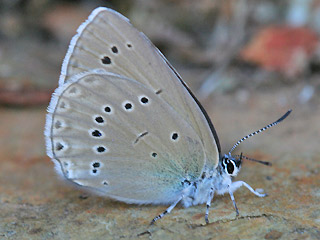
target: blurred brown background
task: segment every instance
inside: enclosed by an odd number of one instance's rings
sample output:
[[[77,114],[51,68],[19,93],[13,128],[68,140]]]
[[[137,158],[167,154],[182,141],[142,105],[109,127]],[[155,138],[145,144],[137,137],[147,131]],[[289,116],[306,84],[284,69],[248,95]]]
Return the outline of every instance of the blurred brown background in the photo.
[[[318,205],[320,200],[319,155],[320,50],[319,45],[320,21],[320,0],[312,0],[141,0],[101,1],[95,0],[69,1],[37,0],[1,0],[0,5],[0,231],[0,239],[110,239],[114,238],[221,239],[320,239],[320,212]],[[46,109],[53,91],[57,87],[61,64],[72,36],[94,8],[99,6],[109,7],[123,14],[159,48],[178,71],[208,111],[219,135],[223,151],[227,151],[239,138],[275,120],[289,109],[293,109],[292,115],[277,127],[241,145],[239,149],[251,157],[271,161],[274,167],[270,168],[246,162],[237,179],[245,180],[255,188],[262,187],[270,194],[268,198],[258,199],[246,190],[242,189],[235,194],[241,217],[237,219],[228,196],[214,198],[210,218],[211,225],[204,226],[204,205],[186,209],[178,208],[151,228],[147,225],[150,220],[166,208],[162,206],[132,206],[85,194],[81,191],[65,185],[55,176],[51,162],[45,153],[43,134]]]

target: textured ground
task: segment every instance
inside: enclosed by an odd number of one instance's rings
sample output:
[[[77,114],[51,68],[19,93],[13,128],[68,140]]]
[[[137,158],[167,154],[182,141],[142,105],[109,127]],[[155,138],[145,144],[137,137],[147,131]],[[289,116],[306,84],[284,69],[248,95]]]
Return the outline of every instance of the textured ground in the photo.
[[[242,145],[241,150],[249,156],[273,162],[272,168],[249,162],[245,162],[241,172],[237,178],[245,181],[255,188],[264,188],[269,195],[265,198],[258,198],[243,188],[236,192],[235,196],[241,215],[237,218],[228,195],[214,197],[209,218],[210,224],[204,225],[204,217],[205,205],[185,209],[178,207],[169,215],[152,226],[148,225],[151,219],[164,210],[166,206],[142,206],[130,205],[90,195],[65,184],[58,179],[53,170],[53,165],[45,154],[43,135],[43,128],[45,117],[45,107],[34,109],[18,109],[0,108],[0,225],[0,239],[118,239],[122,238],[143,239],[320,239],[320,187],[319,127],[320,113],[318,101],[308,104],[298,104],[296,96],[300,89],[298,85],[295,87],[287,87],[262,93],[258,92],[250,94],[243,103],[241,95],[217,95],[206,101],[205,106],[210,114],[220,137],[223,149],[227,150],[234,142],[244,135],[276,119],[289,108],[293,108],[293,114],[282,124]]]

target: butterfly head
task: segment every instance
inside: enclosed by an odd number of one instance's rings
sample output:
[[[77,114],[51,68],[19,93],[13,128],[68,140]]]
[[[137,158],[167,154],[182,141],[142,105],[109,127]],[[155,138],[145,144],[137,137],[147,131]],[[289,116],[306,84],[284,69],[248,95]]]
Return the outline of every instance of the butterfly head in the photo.
[[[290,108],[290,110],[286,112],[283,116],[276,121],[244,137],[235,143],[233,147],[230,149],[229,153],[221,157],[221,166],[227,175],[234,177],[235,176],[239,173],[241,167],[242,161],[242,159],[244,159],[260,163],[266,165],[271,165],[271,163],[264,161],[258,160],[244,156],[243,157],[242,153],[239,155],[231,155],[231,153],[236,147],[247,139],[268,129],[276,125],[285,119],[290,114],[292,110]]]
[[[221,159],[221,165],[226,174],[232,177],[235,177],[239,172],[241,168],[242,160],[242,154],[239,156],[233,156],[230,154],[225,154]]]

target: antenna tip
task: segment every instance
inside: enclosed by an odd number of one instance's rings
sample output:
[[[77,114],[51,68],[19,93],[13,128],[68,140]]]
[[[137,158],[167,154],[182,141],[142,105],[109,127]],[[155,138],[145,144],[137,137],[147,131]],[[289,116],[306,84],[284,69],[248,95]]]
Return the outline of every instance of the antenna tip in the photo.
[[[289,116],[289,115],[292,111],[292,109],[289,109],[282,117],[278,119],[275,123],[278,123],[282,121]]]
[[[270,162],[265,162],[265,165],[268,166],[272,166],[272,163]]]
[[[288,116],[292,111],[292,109],[289,109],[286,114]]]

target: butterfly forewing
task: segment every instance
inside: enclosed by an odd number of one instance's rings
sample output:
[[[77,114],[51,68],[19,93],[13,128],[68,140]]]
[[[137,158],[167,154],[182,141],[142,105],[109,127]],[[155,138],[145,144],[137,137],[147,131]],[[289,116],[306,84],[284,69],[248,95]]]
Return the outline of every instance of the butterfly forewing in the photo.
[[[188,121],[183,118],[165,101],[149,87],[132,79],[100,70],[95,70],[79,74],[57,89],[49,109],[47,121],[47,148],[52,158],[57,161],[63,175],[68,179],[95,192],[121,200],[134,203],[165,203],[174,201],[182,193],[184,180],[194,181],[200,176],[205,159],[203,145],[200,138]]]
[[[88,20],[78,30],[78,34],[73,38],[64,62],[60,79],[60,86],[67,82],[76,74],[81,72],[99,68],[117,74],[133,79],[146,86],[155,94],[172,107],[178,118],[182,118],[192,126],[199,137],[205,150],[205,156],[206,166],[212,169],[217,165],[219,156],[218,145],[219,144],[209,126],[208,120],[205,117],[199,106],[192,97],[186,88],[180,81],[174,71],[167,63],[167,61],[149,40],[146,36],[141,33],[130,24],[129,20],[118,13],[112,10],[104,8],[98,8],[90,15]],[[202,159],[195,159],[195,164],[202,165]]]

